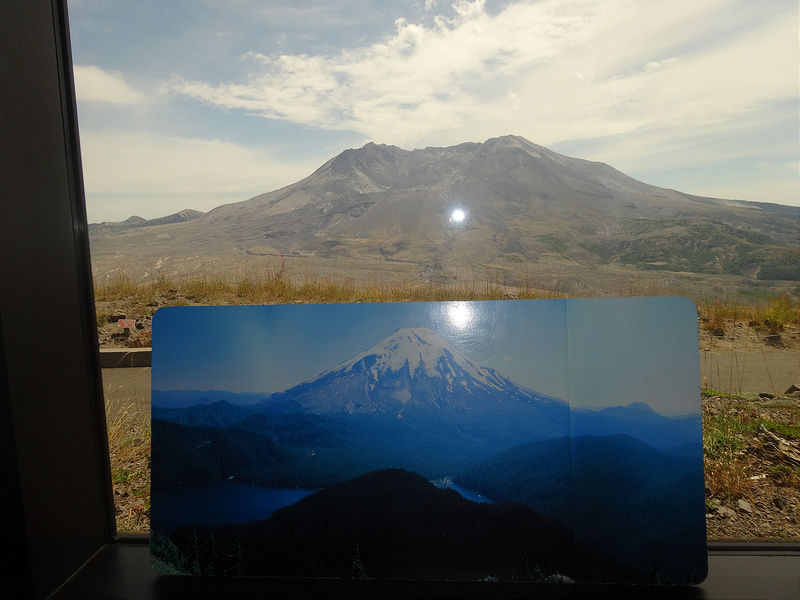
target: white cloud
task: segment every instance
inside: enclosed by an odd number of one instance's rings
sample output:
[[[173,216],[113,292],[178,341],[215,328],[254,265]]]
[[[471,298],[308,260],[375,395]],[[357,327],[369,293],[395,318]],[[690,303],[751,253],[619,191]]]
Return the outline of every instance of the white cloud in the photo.
[[[185,208],[207,211],[219,205],[240,201],[294,182],[308,175],[329,157],[314,157],[301,163],[286,160],[264,149],[252,149],[230,142],[166,136],[149,132],[90,132],[81,133],[82,158],[89,220],[93,222],[123,220],[133,214],[148,218],[164,216]]]
[[[130,86],[121,73],[105,71],[95,66],[89,65],[75,65],[73,70],[75,78],[76,96],[79,101],[92,102],[104,102],[116,104],[128,104],[145,102],[146,98],[143,94]]]
[[[649,62],[645,65],[647,70],[652,70],[661,68],[669,65],[679,60],[676,56],[671,58],[666,59],[659,61],[655,61]]]
[[[403,145],[442,144],[470,139],[477,141],[500,133],[517,132],[538,143],[551,144],[560,140],[615,135],[654,127],[691,129],[711,123],[741,118],[773,99],[796,95],[796,82],[785,75],[796,72],[795,23],[784,14],[767,14],[760,3],[756,7],[734,0],[676,0],[665,4],[639,0],[549,0],[512,3],[495,15],[488,14],[483,1],[456,0],[452,18],[438,16],[431,27],[398,18],[394,31],[377,43],[328,54],[270,55],[249,53],[254,68],[245,82],[214,83],[177,79],[172,82],[173,91],[225,109],[240,109],[265,118],[285,120],[314,128],[355,131],[370,139]]]
[[[587,42],[599,34],[598,28],[628,2],[616,0],[574,2],[565,12],[561,2],[547,1],[530,5],[512,5],[493,18],[486,12],[483,1],[456,1],[452,20],[439,16],[432,27],[397,19],[395,31],[376,44],[342,50],[338,55],[249,55],[255,68],[246,82],[214,84],[198,81],[175,80],[174,91],[228,109],[241,109],[270,119],[284,119],[312,127],[353,130],[370,137],[402,144],[431,132],[469,126],[486,116],[487,107],[505,110],[508,101],[502,92],[513,79],[529,75],[535,65],[555,59],[576,45]]]

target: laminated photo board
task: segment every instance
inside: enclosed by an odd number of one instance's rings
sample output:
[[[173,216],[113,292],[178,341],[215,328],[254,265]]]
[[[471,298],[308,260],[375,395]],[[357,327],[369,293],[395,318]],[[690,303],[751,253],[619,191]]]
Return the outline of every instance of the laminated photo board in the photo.
[[[707,570],[697,316],[694,305],[684,297],[504,301],[192,307],[159,309],[153,321],[151,559],[158,572],[192,575],[508,581],[662,583],[691,584],[703,581]]]

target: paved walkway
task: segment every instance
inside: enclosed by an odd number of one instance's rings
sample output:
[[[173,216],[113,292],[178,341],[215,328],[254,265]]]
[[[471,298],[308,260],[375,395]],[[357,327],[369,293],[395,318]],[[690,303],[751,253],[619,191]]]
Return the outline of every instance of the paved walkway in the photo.
[[[800,384],[800,353],[793,350],[785,351],[745,352],[700,352],[700,365],[702,386],[721,392],[730,393],[769,393],[782,396],[792,384]]]

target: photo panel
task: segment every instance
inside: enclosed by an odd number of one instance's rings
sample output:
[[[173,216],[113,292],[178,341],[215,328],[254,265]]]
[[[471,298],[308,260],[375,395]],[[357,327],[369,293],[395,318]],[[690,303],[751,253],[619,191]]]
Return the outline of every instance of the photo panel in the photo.
[[[578,582],[697,583],[705,577],[706,565],[697,319],[693,304],[682,298],[190,307],[159,309],[153,324],[151,559],[162,573],[251,576]]]

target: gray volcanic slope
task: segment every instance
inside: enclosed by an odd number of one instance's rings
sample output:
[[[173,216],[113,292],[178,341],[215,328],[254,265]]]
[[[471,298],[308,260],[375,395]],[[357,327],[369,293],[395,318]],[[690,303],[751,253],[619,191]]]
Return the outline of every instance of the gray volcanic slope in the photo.
[[[542,260],[591,267],[613,264],[628,268],[732,275],[771,280],[800,280],[800,257],[798,253],[798,207],[699,197],[642,183],[602,163],[570,158],[516,136],[505,136],[480,143],[407,151],[394,146],[368,144],[359,149],[346,150],[297,183],[178,222],[131,228],[93,228],[92,253],[96,265],[124,264],[156,268],[166,259],[228,255],[285,255],[473,267],[497,262],[534,264]],[[453,209],[462,208],[468,216],[462,223],[451,220]]]

